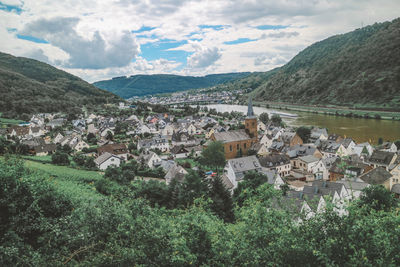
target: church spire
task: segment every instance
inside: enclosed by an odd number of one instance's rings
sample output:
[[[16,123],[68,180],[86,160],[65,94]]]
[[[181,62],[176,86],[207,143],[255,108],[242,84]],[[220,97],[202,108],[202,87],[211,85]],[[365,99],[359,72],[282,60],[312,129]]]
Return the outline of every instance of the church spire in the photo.
[[[249,97],[248,106],[247,117],[254,117],[254,113],[252,104],[252,100],[251,96]]]

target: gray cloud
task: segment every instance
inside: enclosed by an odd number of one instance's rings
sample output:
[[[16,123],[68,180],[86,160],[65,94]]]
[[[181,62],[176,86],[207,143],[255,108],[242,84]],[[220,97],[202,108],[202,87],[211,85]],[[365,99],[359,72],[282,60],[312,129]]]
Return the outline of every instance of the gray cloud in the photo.
[[[299,32],[286,32],[280,31],[282,32],[274,32],[266,34],[265,33],[261,35],[260,39],[275,38],[286,38],[295,37],[299,35]]]
[[[99,69],[111,67],[122,67],[128,65],[131,61],[140,51],[139,46],[130,32],[126,31],[118,38],[107,42],[100,33],[99,30],[95,32],[91,40],[85,38],[76,32],[75,28],[79,22],[79,18],[66,18],[59,17],[51,19],[40,19],[27,24],[20,34],[28,35],[44,39],[53,45],[67,52],[70,56],[69,60],[63,63],[63,67],[72,68],[76,68]]]
[[[187,59],[187,65],[191,68],[197,69],[204,68],[205,68],[211,65],[219,59],[222,55],[218,48],[214,46],[214,48],[199,49],[192,55]]]
[[[35,59],[39,61],[46,62],[44,63],[49,63],[49,58],[45,55],[43,50],[41,49],[35,49],[25,54],[24,56]]]

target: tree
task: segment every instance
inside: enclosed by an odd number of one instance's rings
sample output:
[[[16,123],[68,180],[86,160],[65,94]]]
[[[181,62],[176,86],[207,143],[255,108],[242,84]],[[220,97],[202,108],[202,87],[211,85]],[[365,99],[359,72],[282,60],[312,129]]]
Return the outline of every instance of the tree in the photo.
[[[371,185],[371,186],[364,188],[360,197],[360,203],[361,205],[365,205],[376,210],[381,210],[388,211],[395,207],[397,207],[398,203],[398,202],[393,196],[393,194],[388,191],[384,186],[380,185]]]
[[[200,163],[207,166],[211,166],[216,168],[216,169],[218,173],[219,168],[223,168],[225,166],[226,162],[223,144],[221,142],[217,141],[215,142],[211,142],[209,146],[202,151],[202,155],[200,161]]]
[[[380,137],[378,139],[378,145],[382,145],[383,143],[383,139],[384,138]]]
[[[250,173],[246,173],[243,179],[238,185],[233,194],[233,200],[240,206],[242,206],[246,199],[248,199],[256,194],[256,189],[261,185],[268,182],[268,177],[265,175],[261,173],[257,172],[248,172]]]
[[[68,154],[60,151],[58,151],[52,155],[52,163],[58,165],[69,165],[70,163],[69,157]]]
[[[234,222],[233,203],[232,198],[230,192],[227,190],[219,176],[217,176],[212,179],[211,184],[210,192],[209,194],[212,201],[211,208],[216,214],[226,222]]]
[[[97,140],[95,134],[91,133],[90,132],[87,136],[87,141],[91,144],[96,144]]]
[[[281,126],[282,124],[282,119],[279,114],[273,114],[272,119],[271,117],[271,122],[276,126]]]
[[[76,155],[73,157],[73,161],[79,166],[83,166],[85,164],[86,158],[85,156],[81,155]]]
[[[108,131],[106,135],[106,139],[109,140],[113,140],[114,137],[111,131]]]
[[[302,139],[304,143],[308,143],[309,139],[311,135],[311,131],[310,128],[302,126],[303,127],[299,127],[296,131],[297,135]]]
[[[260,114],[259,119],[259,120],[265,124],[267,124],[269,121],[269,117],[268,113],[264,112]]]

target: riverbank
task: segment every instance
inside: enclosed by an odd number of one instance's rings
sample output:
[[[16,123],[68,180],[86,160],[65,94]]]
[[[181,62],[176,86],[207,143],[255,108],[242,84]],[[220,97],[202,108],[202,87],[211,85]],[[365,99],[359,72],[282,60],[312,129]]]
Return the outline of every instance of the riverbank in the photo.
[[[318,114],[337,116],[348,117],[371,119],[398,120],[400,121],[400,112],[387,111],[373,110],[353,109],[344,107],[326,106],[321,106],[299,105],[285,103],[269,102],[263,102],[253,101],[254,106],[256,106],[271,109],[275,109],[289,111],[294,111],[311,113]]]

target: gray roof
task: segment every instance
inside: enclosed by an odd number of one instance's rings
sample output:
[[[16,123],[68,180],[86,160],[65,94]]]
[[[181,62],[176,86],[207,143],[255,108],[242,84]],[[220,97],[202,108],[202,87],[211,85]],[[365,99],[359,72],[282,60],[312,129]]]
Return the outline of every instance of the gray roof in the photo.
[[[246,130],[238,130],[234,131],[220,132],[215,132],[214,135],[216,141],[221,141],[225,143],[233,142],[238,141],[242,141],[251,139],[249,135],[244,131]]]
[[[396,154],[392,152],[378,151],[374,151],[370,157],[369,156],[368,162],[371,163],[381,165],[389,165],[395,155]]]
[[[260,162],[263,167],[269,168],[283,165],[290,164],[290,160],[288,156],[281,154],[271,154],[273,155],[269,155],[261,157],[259,159]]]
[[[393,186],[391,190],[391,192],[395,193],[396,194],[400,194],[400,184],[397,184],[393,185]]]
[[[119,158],[118,157],[108,152],[106,152],[104,153],[94,160],[94,162],[98,165],[100,165],[110,158],[113,157]]]
[[[320,159],[315,157],[311,155],[307,155],[307,156],[300,157],[299,160],[304,161],[302,162],[310,163],[315,162],[320,160]]]
[[[259,169],[261,169],[261,166],[259,161],[256,156],[246,156],[248,157],[244,157],[232,159],[228,160],[228,164],[230,164],[235,172],[244,172]]]
[[[319,142],[317,144],[318,147],[321,151],[331,153],[336,153],[339,148],[341,144],[334,141],[323,140],[319,140]]]
[[[223,174],[221,177],[222,182],[226,188],[226,189],[231,190],[235,187],[234,186],[227,176],[226,174]]]
[[[338,195],[344,186],[344,185],[340,183],[331,182],[327,181],[314,181],[311,186],[304,186],[303,192],[305,193],[309,193],[320,194],[324,196],[329,195],[333,196],[336,191]]]
[[[317,149],[315,146],[311,145],[295,145],[295,146],[287,148],[286,153],[290,158],[293,158],[301,156],[313,155]]]
[[[365,182],[369,184],[376,185],[382,184],[387,180],[392,177],[392,173],[391,175],[384,167],[378,167],[376,168],[371,170],[363,174],[359,177],[361,179]]]
[[[352,190],[355,191],[360,191],[369,186],[370,185],[364,182],[352,181],[347,179],[344,179],[336,181],[336,183],[340,183],[344,185],[346,189]]]

